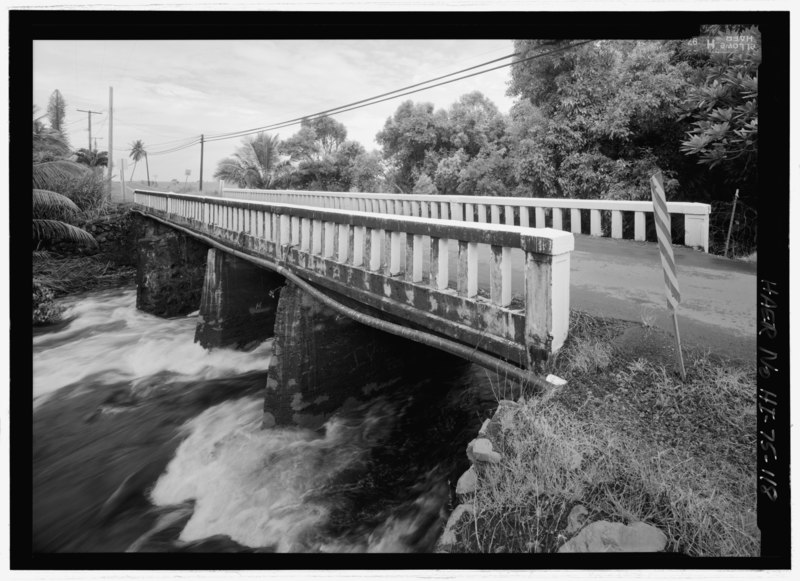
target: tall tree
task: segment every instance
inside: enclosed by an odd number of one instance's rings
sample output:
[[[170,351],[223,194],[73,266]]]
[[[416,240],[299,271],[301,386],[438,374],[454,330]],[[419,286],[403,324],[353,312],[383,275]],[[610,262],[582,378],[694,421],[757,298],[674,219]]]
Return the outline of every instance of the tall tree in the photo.
[[[396,168],[395,178],[397,185],[404,191],[411,191],[422,173],[433,174],[441,156],[439,152],[450,149],[449,132],[449,122],[447,112],[443,110],[435,111],[432,103],[415,103],[409,100],[402,103],[391,117],[387,119],[382,130],[376,136],[376,141],[382,146],[384,158],[391,161]]]
[[[299,131],[284,142],[281,149],[284,154],[288,155],[292,170],[289,180],[292,186],[310,190],[349,191],[357,181],[363,185],[374,185],[363,173],[364,164],[368,162],[364,148],[356,142],[347,140],[347,129],[343,124],[330,117],[323,117],[309,120],[304,120]]]
[[[147,158],[147,153],[142,140],[137,140],[131,144],[131,148],[129,156],[134,162],[134,167],[131,173],[130,181],[133,181],[133,177],[138,161],[144,158],[146,163],[147,175],[147,182],[150,186],[149,169],[149,164]]]
[[[236,183],[241,187],[260,189],[267,189],[272,186],[279,166],[280,158],[279,151],[280,141],[277,135],[273,136],[262,132],[253,137],[245,137],[241,145],[232,156],[225,158],[218,163],[214,177]]]
[[[706,54],[707,59],[700,68],[700,80],[689,91],[684,107],[687,117],[693,120],[692,126],[681,145],[681,151],[697,159],[697,163],[717,171],[720,178],[740,186],[749,187],[751,195],[756,191],[758,147],[758,68],[760,61],[760,34],[757,27],[736,27],[732,28],[713,26],[706,29],[707,34],[735,34],[740,37],[753,38],[751,50],[726,53]],[[706,45],[701,45],[700,50],[707,50]]]
[[[666,176],[667,195],[674,195],[678,188],[678,168],[686,165],[677,151],[686,124],[680,121],[682,100],[688,86],[689,64],[675,59],[674,45],[660,41],[607,40],[598,41],[543,58],[518,63],[513,66],[509,93],[522,98],[512,112],[512,155],[516,176],[526,194],[560,197],[633,199],[649,196],[648,180],[653,171],[660,168]],[[522,59],[541,52],[542,41],[520,40],[514,44]]]
[[[66,105],[64,98],[57,88],[50,96],[47,111],[48,116],[51,128],[59,132],[63,133]]]

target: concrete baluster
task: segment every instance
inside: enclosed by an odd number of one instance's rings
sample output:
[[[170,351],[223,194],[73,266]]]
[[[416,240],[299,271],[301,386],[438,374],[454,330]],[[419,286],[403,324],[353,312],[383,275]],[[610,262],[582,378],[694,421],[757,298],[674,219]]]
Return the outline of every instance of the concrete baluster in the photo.
[[[458,241],[457,287],[457,291],[459,295],[471,298],[476,296],[478,291],[477,276],[477,263],[478,265],[477,243],[462,241]]]
[[[322,221],[314,219],[312,224],[311,241],[311,253],[314,255],[321,255],[322,251],[323,225]]]
[[[546,226],[545,213],[544,208],[540,207],[535,207],[535,228],[545,228]]]
[[[602,236],[601,218],[600,210],[591,209],[590,212],[591,219],[590,224],[590,234],[593,236]]]
[[[563,230],[563,217],[561,208],[552,208],[553,216],[553,228],[557,230]]]
[[[413,282],[421,282],[423,278],[423,235],[406,234],[406,257],[405,280]]]
[[[622,228],[622,215],[621,211],[617,210],[612,210],[612,215],[611,234],[612,238],[621,239],[623,235]]]
[[[445,238],[440,238],[431,236],[430,279],[430,283],[433,288],[438,290],[442,290],[448,288],[449,266],[449,251],[448,253],[449,240]]]
[[[509,305],[512,298],[511,275],[512,271],[511,256],[511,249],[509,248],[496,245],[491,245],[490,272],[490,298],[492,302],[500,306],[504,307]]]
[[[637,211],[634,216],[635,224],[634,239],[637,241],[646,241],[646,220],[644,212]]]
[[[302,218],[301,221],[300,248],[301,251],[310,252],[311,248],[311,220],[308,218]]]
[[[383,241],[383,229],[366,228],[366,237],[365,254],[369,261],[368,265],[369,271],[378,271],[381,267],[381,256]]]
[[[520,226],[526,228],[530,227],[530,208],[527,206],[523,206],[519,206],[520,218]]]
[[[508,205],[504,207],[504,221],[506,225],[515,225],[515,210],[514,206]]]
[[[571,233],[576,234],[581,234],[581,216],[580,209],[573,208],[570,210],[571,214]]]
[[[491,223],[495,224],[499,224],[500,222],[500,207],[497,205],[492,204],[494,205],[491,205]]]
[[[348,261],[349,253],[349,242],[353,228],[350,224],[338,224],[336,225],[338,232],[336,254],[336,262],[345,263]]]
[[[291,236],[291,230],[290,232],[291,225],[290,216],[287,214],[280,214],[279,227],[279,241],[281,246],[290,244]]]
[[[291,239],[290,243],[292,246],[296,246],[300,244],[301,235],[300,234],[300,217],[296,216],[291,216]]]
[[[390,236],[389,265],[389,276],[395,276],[403,272],[403,265],[401,261],[402,255],[404,233],[392,231]]]

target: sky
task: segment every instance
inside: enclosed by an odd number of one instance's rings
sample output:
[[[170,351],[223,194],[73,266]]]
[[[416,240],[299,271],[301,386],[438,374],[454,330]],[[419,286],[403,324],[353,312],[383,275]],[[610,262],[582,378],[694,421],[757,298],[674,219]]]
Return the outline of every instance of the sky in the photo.
[[[277,40],[127,41],[120,40],[70,41],[34,41],[33,56],[34,106],[44,115],[51,93],[58,88],[66,102],[65,129],[73,148],[88,147],[88,114],[77,109],[100,111],[92,116],[92,147],[108,150],[109,87],[113,87],[113,158],[117,177],[121,158],[126,158],[125,179],[130,179],[133,164],[129,157],[131,142],[141,139],[149,154],[149,175],[160,183],[175,179],[197,181],[200,171],[200,145],[164,155],[156,153],[199,137],[250,129],[307,115],[395,90],[513,53],[512,40],[337,40]],[[370,151],[379,147],[373,139],[403,100],[432,102],[436,108],[448,108],[462,95],[478,89],[506,114],[514,100],[506,95],[511,68],[506,68],[334,116],[347,127],[348,135]],[[203,181],[212,181],[217,162],[237,150],[242,137],[205,143]],[[297,132],[299,125],[274,131],[284,140]],[[145,166],[141,161],[133,176],[136,180],[145,178]]]

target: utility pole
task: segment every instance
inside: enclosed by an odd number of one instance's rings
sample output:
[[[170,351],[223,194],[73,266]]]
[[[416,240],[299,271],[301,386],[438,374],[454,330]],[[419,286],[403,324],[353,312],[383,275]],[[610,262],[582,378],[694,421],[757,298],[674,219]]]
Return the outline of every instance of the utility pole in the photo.
[[[124,173],[125,164],[124,163],[124,158],[121,158],[120,169],[121,192],[123,202],[125,201],[126,189]]]
[[[204,146],[204,136],[202,133],[200,142],[201,148],[200,171],[199,191],[202,192],[203,186],[203,168]]]
[[[89,143],[89,150],[91,151],[92,144],[91,131],[91,115],[94,114],[99,114],[102,112],[98,112],[89,110],[83,110],[77,109],[77,111],[82,112],[87,112],[88,116],[88,121]]]
[[[113,148],[113,87],[109,87],[109,133],[108,137],[109,141],[108,154],[108,166],[107,189],[109,200],[111,196],[112,177],[113,169],[113,157],[114,153]]]

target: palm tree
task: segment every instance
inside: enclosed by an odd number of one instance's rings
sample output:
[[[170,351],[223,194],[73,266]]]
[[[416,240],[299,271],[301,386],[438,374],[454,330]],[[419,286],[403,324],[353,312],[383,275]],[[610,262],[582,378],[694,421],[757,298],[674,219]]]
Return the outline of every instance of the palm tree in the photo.
[[[147,153],[145,149],[142,140],[137,140],[131,144],[130,158],[134,160],[134,167],[131,173],[131,183],[133,180],[132,178],[135,171],[137,162],[144,157],[146,163],[147,175],[147,180],[148,186],[150,185],[149,172],[149,165],[147,157]]]
[[[93,168],[102,167],[108,167],[108,152],[104,151],[90,150],[86,148],[81,148],[75,152],[76,162]]]
[[[280,142],[278,136],[271,136],[262,132],[254,137],[243,139],[243,143],[232,156],[219,161],[214,177],[223,180],[237,183],[239,187],[245,187],[259,189],[265,189],[270,187],[274,180],[279,161],[279,146]]]
[[[79,211],[78,207],[67,197],[55,191],[66,181],[74,177],[84,175],[87,169],[80,164],[64,159],[52,159],[59,151],[64,155],[70,150],[61,133],[43,127],[38,120],[34,118],[33,131],[33,165],[32,178],[33,240],[39,246],[42,242],[65,239],[92,245],[96,244],[95,240],[87,231],[55,218]]]
[[[33,112],[34,116],[33,121],[33,161],[38,162],[62,159],[68,155],[70,151],[69,141],[62,132],[46,126],[41,121],[45,116],[36,117],[36,108],[34,105]]]
[[[89,245],[96,245],[95,239],[87,231],[56,218],[79,212],[79,209],[72,200],[54,190],[65,180],[81,175],[87,170],[82,166],[69,160],[58,160],[54,161],[33,163],[33,187],[32,192],[33,218],[33,239],[37,244],[37,249],[44,241],[70,240]]]

